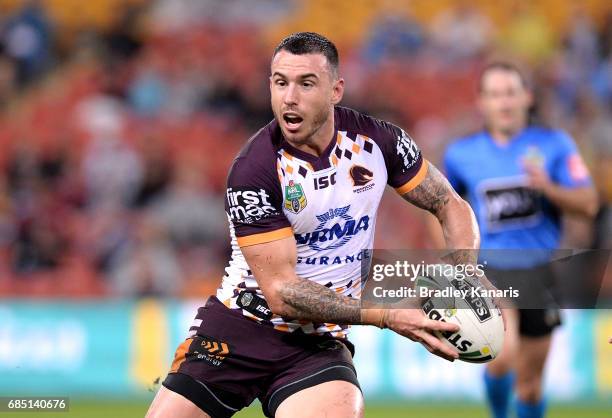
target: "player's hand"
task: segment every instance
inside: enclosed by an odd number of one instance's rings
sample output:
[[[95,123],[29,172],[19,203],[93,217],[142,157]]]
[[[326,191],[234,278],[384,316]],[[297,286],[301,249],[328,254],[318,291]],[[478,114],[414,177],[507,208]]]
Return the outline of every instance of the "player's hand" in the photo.
[[[390,309],[385,318],[385,323],[386,327],[401,335],[421,344],[430,352],[449,361],[453,361],[459,357],[458,352],[445,344],[437,337],[432,332],[439,331],[457,332],[460,327],[456,324],[428,319],[421,309]]]
[[[545,194],[547,191],[553,184],[549,177],[547,173],[543,168],[538,165],[532,164],[525,164],[524,168],[527,173],[529,180],[529,187]]]

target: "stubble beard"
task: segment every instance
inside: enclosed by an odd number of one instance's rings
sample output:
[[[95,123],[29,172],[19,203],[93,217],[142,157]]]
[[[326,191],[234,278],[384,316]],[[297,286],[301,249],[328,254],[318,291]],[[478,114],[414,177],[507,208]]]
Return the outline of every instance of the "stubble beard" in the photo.
[[[303,136],[295,138],[288,139],[284,132],[283,134],[286,140],[295,146],[299,146],[311,143],[313,139],[317,134],[323,126],[330,118],[330,114],[329,109],[325,108],[320,111],[314,116],[311,124],[312,128],[308,133]]]

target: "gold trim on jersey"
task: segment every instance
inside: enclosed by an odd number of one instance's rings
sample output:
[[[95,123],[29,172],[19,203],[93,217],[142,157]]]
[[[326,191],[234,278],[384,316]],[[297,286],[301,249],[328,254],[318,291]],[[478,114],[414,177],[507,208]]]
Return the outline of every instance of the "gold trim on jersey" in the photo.
[[[273,231],[250,235],[242,237],[237,237],[237,244],[241,247],[249,246],[274,241],[293,236],[293,229],[290,227],[285,227]]]
[[[413,178],[403,185],[395,189],[400,195],[402,195],[409,192],[415,188],[423,181],[427,174],[428,170],[428,160],[423,159],[421,167]]]

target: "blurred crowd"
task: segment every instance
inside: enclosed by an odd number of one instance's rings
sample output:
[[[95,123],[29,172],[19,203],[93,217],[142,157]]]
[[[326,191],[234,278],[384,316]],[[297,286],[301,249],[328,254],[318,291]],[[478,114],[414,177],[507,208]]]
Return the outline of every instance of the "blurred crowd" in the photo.
[[[479,128],[481,122],[474,106],[478,70],[491,58],[509,58],[527,69],[538,101],[534,112],[539,121],[567,130],[576,140],[594,176],[603,206],[595,224],[580,224],[570,243],[580,247],[611,248],[612,228],[612,4],[605,0],[588,9],[579,2],[554,2],[566,12],[555,24],[531,2],[517,0],[497,8],[482,2],[458,1],[424,14],[410,2],[367,1],[359,2],[287,1],[259,0],[255,5],[245,0],[159,0],[155,1],[113,1],[103,25],[63,25],[57,2],[31,1],[0,3],[0,282],[0,295],[85,296],[202,295],[215,291],[229,254],[229,239],[223,205],[224,180],[233,157],[248,138],[271,119],[268,87],[269,63],[273,46],[285,35],[296,30],[320,30],[338,43],[347,90],[343,104],[401,125],[411,133],[430,160],[437,162],[449,140]],[[431,246],[423,215],[389,194],[384,200],[377,232],[377,246],[385,248],[421,248]],[[416,225],[406,234],[397,234],[397,223]]]

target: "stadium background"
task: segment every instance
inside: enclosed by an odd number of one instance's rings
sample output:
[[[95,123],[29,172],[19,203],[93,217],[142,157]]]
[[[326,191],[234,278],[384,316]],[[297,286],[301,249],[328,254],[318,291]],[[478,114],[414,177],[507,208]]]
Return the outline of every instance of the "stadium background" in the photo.
[[[229,250],[222,199],[227,168],[245,140],[271,117],[267,79],[271,50],[284,35],[301,29],[322,32],[338,44],[347,89],[343,104],[399,124],[413,135],[429,159],[437,163],[445,146],[453,138],[478,128],[480,121],[473,105],[478,69],[490,58],[510,58],[527,69],[536,88],[538,118],[573,134],[594,177],[603,206],[595,223],[567,219],[566,247],[612,248],[612,4],[609,0],[455,1],[314,0],[310,1],[240,0],[62,0],[32,1],[0,0],[0,395],[70,395],[73,404],[71,416],[142,416],[194,314],[197,303],[217,288]],[[357,329],[352,336],[358,347],[356,361],[361,382],[372,405],[366,416],[484,416],[479,365],[445,364],[416,345],[379,330]],[[612,313],[602,310],[565,312],[567,325],[557,333],[545,380],[555,416],[609,416],[612,406],[612,349],[605,343],[612,332]],[[388,192],[378,215],[377,246],[381,248],[430,248],[433,244],[427,233],[426,216]]]

